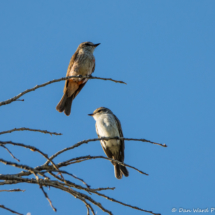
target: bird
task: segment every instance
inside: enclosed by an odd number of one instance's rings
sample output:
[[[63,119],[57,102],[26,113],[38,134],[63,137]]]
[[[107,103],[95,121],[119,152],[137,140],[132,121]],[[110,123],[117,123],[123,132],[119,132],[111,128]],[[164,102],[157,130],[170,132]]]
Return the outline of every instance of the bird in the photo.
[[[121,124],[119,120],[113,113],[110,109],[103,107],[99,107],[91,114],[87,114],[95,119],[96,123],[95,125],[98,138],[105,137],[123,137],[123,134]],[[112,140],[100,140],[101,145],[107,157],[112,159],[117,160],[123,163],[124,161],[124,151],[125,147],[124,140],[110,139]],[[123,175],[127,177],[129,176],[129,173],[126,167],[116,163],[116,162],[111,161],[114,166],[114,170],[115,176],[117,179],[121,179]]]
[[[68,116],[70,116],[72,103],[74,99],[78,94],[84,86],[88,80],[87,78],[82,78],[82,76],[89,76],[94,72],[95,68],[95,58],[93,54],[94,50],[100,43],[95,44],[91,42],[82,42],[78,47],[76,51],[71,58],[67,71],[66,77],[71,76],[80,76],[80,78],[75,78],[67,79],[65,82],[64,90],[63,91],[63,95],[60,101],[56,107],[56,111],[63,112]]]

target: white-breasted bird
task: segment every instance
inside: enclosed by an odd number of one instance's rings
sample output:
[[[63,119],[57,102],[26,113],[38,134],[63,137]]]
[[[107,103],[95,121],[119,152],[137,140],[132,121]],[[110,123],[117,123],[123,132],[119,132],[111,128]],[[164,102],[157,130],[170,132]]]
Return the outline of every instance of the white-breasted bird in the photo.
[[[96,109],[93,113],[94,114],[88,114],[89,116],[93,116],[96,122],[96,131],[99,138],[102,137],[123,137],[123,134],[120,121],[119,120],[113,113],[110,109],[103,107],[101,107]],[[123,163],[124,161],[124,150],[125,146],[124,144],[124,140],[119,140],[113,139],[111,140],[101,140],[100,142],[103,149],[108,158],[113,158],[111,159],[117,160]],[[127,177],[129,173],[126,167],[116,163],[117,162],[111,162],[114,166],[115,177],[118,179],[121,179],[123,175]]]
[[[91,42],[82,42],[78,47],[71,59],[68,67],[66,77],[69,76],[85,76],[90,75],[94,72],[95,68],[95,58],[93,54],[94,50],[100,43],[94,44]],[[72,78],[65,81],[65,84],[63,92],[64,94],[60,101],[56,107],[56,109],[60,112],[64,112],[68,117],[70,114],[71,110],[72,102],[84,86],[88,80],[88,79],[79,77],[81,78]]]

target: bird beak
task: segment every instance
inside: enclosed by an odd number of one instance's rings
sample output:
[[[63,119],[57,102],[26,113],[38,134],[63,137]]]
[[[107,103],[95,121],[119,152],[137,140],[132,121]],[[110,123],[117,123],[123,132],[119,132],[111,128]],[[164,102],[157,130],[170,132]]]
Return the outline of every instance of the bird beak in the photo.
[[[93,114],[88,114],[88,116],[93,116]]]
[[[100,45],[100,43],[96,43],[98,44],[95,44],[92,46],[96,47]]]

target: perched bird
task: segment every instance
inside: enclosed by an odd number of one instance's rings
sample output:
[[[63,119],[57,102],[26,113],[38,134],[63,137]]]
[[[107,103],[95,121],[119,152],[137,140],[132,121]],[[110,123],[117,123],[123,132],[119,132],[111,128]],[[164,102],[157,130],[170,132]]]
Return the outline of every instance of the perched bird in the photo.
[[[99,138],[102,137],[123,137],[123,134],[120,121],[119,120],[112,112],[112,111],[107,108],[103,107],[101,107],[96,109],[93,113],[94,114],[88,114],[89,116],[93,116],[96,122],[96,131]],[[113,158],[111,159],[117,160],[123,163],[124,161],[124,150],[125,146],[124,144],[124,140],[119,140],[113,139],[111,140],[101,140],[100,142],[103,149],[108,158]],[[115,162],[111,162],[114,166],[115,177],[118,179],[121,179],[123,175],[127,177],[129,173],[125,166],[120,165]]]
[[[56,107],[56,109],[60,112],[64,112],[68,117],[70,114],[71,110],[72,102],[84,86],[88,80],[89,79],[83,78],[80,76],[85,76],[90,75],[94,72],[95,68],[95,59],[93,54],[94,50],[100,43],[94,44],[91,42],[82,42],[78,47],[76,51],[73,56],[72,56],[68,67],[66,76],[79,76],[81,77],[79,78],[72,78],[65,81],[65,84],[63,92],[63,96],[60,101]]]

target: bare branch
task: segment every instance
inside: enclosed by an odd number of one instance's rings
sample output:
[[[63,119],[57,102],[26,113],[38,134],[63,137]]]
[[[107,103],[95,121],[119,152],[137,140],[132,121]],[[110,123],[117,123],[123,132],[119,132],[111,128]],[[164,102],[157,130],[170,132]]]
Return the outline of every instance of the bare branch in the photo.
[[[15,211],[5,207],[4,205],[0,205],[0,208],[2,208],[11,212],[19,215],[24,215],[22,214],[21,214]]]
[[[15,131],[27,131],[40,132],[45,134],[56,135],[62,135],[62,133],[50,132],[46,130],[34,129],[27,128],[23,127],[19,128],[15,128],[7,131],[0,132],[0,135],[8,133],[11,133]]]
[[[116,188],[108,188],[110,187],[106,188],[95,188],[97,189],[87,188],[83,187],[74,183],[64,179],[64,180],[59,177],[56,175],[55,175],[51,172],[49,172],[52,176],[60,181],[64,182],[66,186],[70,188],[71,187],[81,190],[83,190],[89,193],[89,194],[94,193],[98,192],[96,191],[109,190],[113,190]]]
[[[26,165],[22,165],[15,163],[3,160],[4,159],[0,159],[0,162],[6,165],[8,165],[23,169],[27,170],[34,174],[38,174],[46,178],[48,178],[43,174],[45,173],[39,172],[41,171],[35,170],[36,169],[30,167]]]
[[[71,176],[76,179],[80,181],[89,188],[90,188],[90,184],[89,186],[83,179],[79,178],[76,176],[75,175],[63,170],[59,170],[60,172]],[[53,170],[49,169],[52,171],[56,171],[57,170]],[[52,168],[52,167],[51,166],[51,168]],[[111,188],[110,187],[110,189],[111,189]]]
[[[13,189],[11,190],[0,190],[0,192],[21,192],[19,191],[24,192],[25,192],[25,190],[17,189]]]
[[[87,211],[87,215],[90,215],[90,213],[88,205],[86,204]],[[86,201],[85,200],[85,202],[86,202]]]
[[[56,175],[49,171],[48,172],[51,176],[52,174],[52,176],[60,181],[64,182],[65,184],[68,188],[69,189],[72,191],[71,188],[72,187],[83,190],[87,191],[91,196],[90,190],[89,192],[89,189],[85,188],[84,188],[81,186],[76,184],[64,179],[62,179]]]
[[[94,209],[92,207],[85,199],[79,196],[77,196],[73,194],[72,194],[74,197],[80,199],[85,205],[87,209],[87,215],[90,215],[90,209],[92,213],[94,215],[95,215]]]
[[[53,206],[51,201],[46,192],[44,191],[43,186],[47,186],[56,188],[67,192],[79,199],[86,205],[88,215],[91,211],[94,215],[95,213],[92,207],[88,202],[88,201],[98,207],[103,211],[111,215],[112,215],[112,212],[103,207],[101,204],[89,196],[80,192],[74,190],[73,188],[87,192],[91,195],[95,194],[114,202],[118,203],[131,208],[156,215],[159,215],[151,211],[145,210],[135,206],[129,205],[109,197],[97,191],[112,189],[116,188],[102,188],[92,189],[81,179],[68,172],[63,170],[59,170],[61,167],[91,159],[95,159],[99,158],[109,160],[117,163],[123,166],[126,166],[134,169],[142,174],[149,175],[132,166],[128,165],[116,160],[102,156],[86,156],[78,157],[56,164],[51,160],[65,151],[73,149],[85,143],[100,140],[120,139],[147,142],[165,147],[165,144],[155,143],[151,141],[145,139],[123,138],[116,137],[108,138],[102,137],[104,138],[98,138],[85,140],[80,142],[72,146],[62,150],[53,155],[49,158],[47,154],[44,153],[40,150],[35,147],[27,145],[20,143],[15,143],[11,141],[0,141],[0,146],[5,147],[6,144],[9,144],[26,148],[30,149],[31,151],[35,151],[39,153],[48,160],[46,162],[44,165],[33,168],[28,166],[10,162],[0,159],[2,163],[26,170],[20,173],[12,175],[0,175],[0,180],[5,180],[4,182],[0,182],[0,185],[12,184],[23,183],[27,183],[38,184],[55,212],[56,210]],[[71,176],[78,180],[82,181],[87,187],[83,187],[68,180],[65,180],[62,174],[66,174]],[[44,174],[47,172],[58,180],[51,180]],[[24,178],[21,176],[27,176],[33,174],[37,179],[29,178]],[[51,172],[57,172],[60,174],[61,178],[54,174]],[[41,175],[45,179],[40,179],[37,175]],[[47,165],[50,161],[52,165]]]
[[[91,192],[98,195],[103,197],[109,200],[123,205],[134,209],[149,213],[156,215],[160,215],[155,213],[154,212],[142,209],[138,207],[127,204],[124,203],[109,197],[103,194],[101,194],[97,192],[94,190],[90,190],[90,192]],[[103,158],[107,159],[106,158],[101,156],[97,156],[97,158]],[[56,176],[57,179],[61,180],[60,178]],[[71,184],[71,182],[67,181],[68,184]],[[107,211],[104,210],[106,209],[102,210],[108,213]],[[110,213],[108,214],[113,214],[109,211]],[[110,159],[108,160],[112,160],[114,159]],[[101,203],[96,203],[99,204]],[[121,163],[120,161],[119,163]],[[85,188],[84,190],[86,190]]]
[[[90,215],[90,209],[93,215],[95,215],[95,213],[92,207],[88,202],[87,204],[87,200],[86,202],[84,198],[78,198],[85,203],[87,210],[87,215]]]
[[[90,208],[91,211],[93,215],[95,215],[95,213],[93,207],[88,203],[87,203],[89,208]]]
[[[66,186],[72,186],[73,183],[70,182],[66,184],[58,181],[50,180],[39,179],[39,184],[43,186],[48,186],[55,187],[55,188],[63,190],[82,200],[81,198],[83,198],[91,202],[105,212],[111,215],[112,215],[112,213],[104,208],[103,207],[102,205],[94,200],[90,197],[82,193],[76,191]],[[0,180],[7,180],[3,182],[0,182],[0,185],[8,184],[12,184],[23,183],[21,182],[27,183],[38,184],[38,180],[34,179],[24,178],[17,177],[13,177],[10,175],[0,175]],[[81,189],[86,191],[88,190],[93,193],[97,195],[101,196],[109,200],[134,209],[149,213],[156,215],[160,215],[151,211],[146,210],[127,204],[124,203],[109,197],[103,194],[99,193],[92,189],[85,188],[79,187],[83,188]],[[75,187],[75,188],[79,189],[76,187]],[[58,178],[61,180],[59,177]]]
[[[10,104],[10,103],[15,101],[25,94],[30,92],[33,91],[34,91],[39,88],[44,87],[50,84],[66,80],[72,78],[80,78],[95,79],[106,80],[113,81],[113,82],[126,84],[125,82],[121,81],[114,80],[110,78],[104,78],[89,76],[67,76],[69,77],[64,77],[59,79],[55,79],[51,81],[49,81],[45,83],[40,85],[36,85],[35,87],[28,89],[22,92],[16,96],[10,99],[0,102],[0,106],[8,104]]]
[[[127,141],[131,140],[135,141],[148,142],[154,144],[159,145],[163,147],[167,147],[167,145],[165,144],[158,143],[150,141],[151,140],[141,139],[130,138],[118,137],[100,137],[102,138],[97,138],[85,140],[79,142],[70,147],[64,148],[66,149],[61,150],[55,154],[50,157],[49,159],[52,160],[60,154],[66,151],[71,150],[77,147],[78,147],[83,144],[87,144],[89,142],[104,140],[118,139],[119,140],[129,140]],[[48,164],[50,162],[48,161],[44,164]]]
[[[148,175],[148,174],[134,167],[124,163],[120,162],[120,161],[109,158],[102,156],[92,156],[88,155],[88,156],[77,157],[61,163],[57,165],[61,167],[62,166],[64,166],[72,164],[77,163],[91,159],[95,159],[100,158],[112,161],[117,163],[123,166],[126,166],[135,170],[142,174],[149,176]]]
[[[1,145],[10,144],[26,148],[30,149],[32,151],[36,151],[44,157],[50,162],[51,162],[55,169],[59,171],[58,167],[57,167],[53,161],[48,158],[48,155],[47,155],[40,150],[35,147],[32,146],[19,143],[15,143],[11,141],[0,141],[0,147]],[[59,172],[59,173],[63,179],[63,177],[62,174]]]
[[[93,79],[106,80],[112,81],[116,83],[120,83],[125,84],[127,85],[128,84],[122,81],[118,81],[110,78],[106,78],[96,77],[91,76],[87,78],[89,79]]]
[[[24,99],[18,99],[15,101],[24,101]]]
[[[21,161],[15,157],[6,146],[2,145],[0,146],[4,148],[5,148],[12,157],[19,162]]]
[[[123,140],[122,139],[129,141],[137,141],[146,142],[157,145],[164,147],[168,147],[167,146],[166,144],[162,144],[160,143],[149,141],[151,140],[143,139],[130,138],[126,138],[118,137],[119,140]]]
[[[41,171],[45,170],[46,171],[41,173],[49,172],[51,175],[59,180],[63,181],[63,182],[65,181],[55,175],[50,172],[60,172],[64,174],[72,175],[72,174],[62,170],[58,170],[60,171],[54,169],[53,166],[38,166],[40,167],[36,167],[35,170],[40,171]],[[76,184],[69,181],[68,182],[70,183],[69,186],[72,186],[78,189],[79,189],[83,188],[83,190],[87,191],[88,192],[92,192],[106,190],[113,190],[116,188],[114,187],[97,188],[90,188],[91,186],[86,184],[86,185],[88,189],[88,190],[80,186],[81,187],[78,187],[79,185],[76,186]],[[22,173],[14,174],[13,175],[11,174],[9,175],[10,177],[15,177],[28,176],[32,174],[33,173],[27,172],[20,172]],[[68,183],[65,184],[68,186]],[[59,168],[58,164],[57,165]],[[9,176],[7,175],[4,176]],[[79,179],[78,177],[77,179]],[[85,185],[85,182],[84,183]]]
[[[151,211],[145,210],[138,207],[127,204],[124,203],[113,198],[111,198],[105,195],[100,193],[96,193],[96,194],[105,198],[113,202],[116,202],[117,203],[131,208],[145,212],[150,213],[154,215],[162,215],[159,213],[155,213]]]
[[[67,188],[66,187],[62,187],[62,189],[69,193],[70,193],[75,196],[80,199],[84,198],[84,199],[89,201],[98,207],[103,211],[109,214],[110,215],[114,215],[111,213],[112,212],[108,210],[103,207],[101,203],[95,201],[95,200],[88,196],[82,193],[76,191],[72,191],[72,192]]]
[[[50,204],[50,205],[55,212],[57,211],[57,209],[53,207],[55,206],[52,205],[52,203],[46,192],[44,190],[42,185],[40,185],[40,188],[49,202]]]

